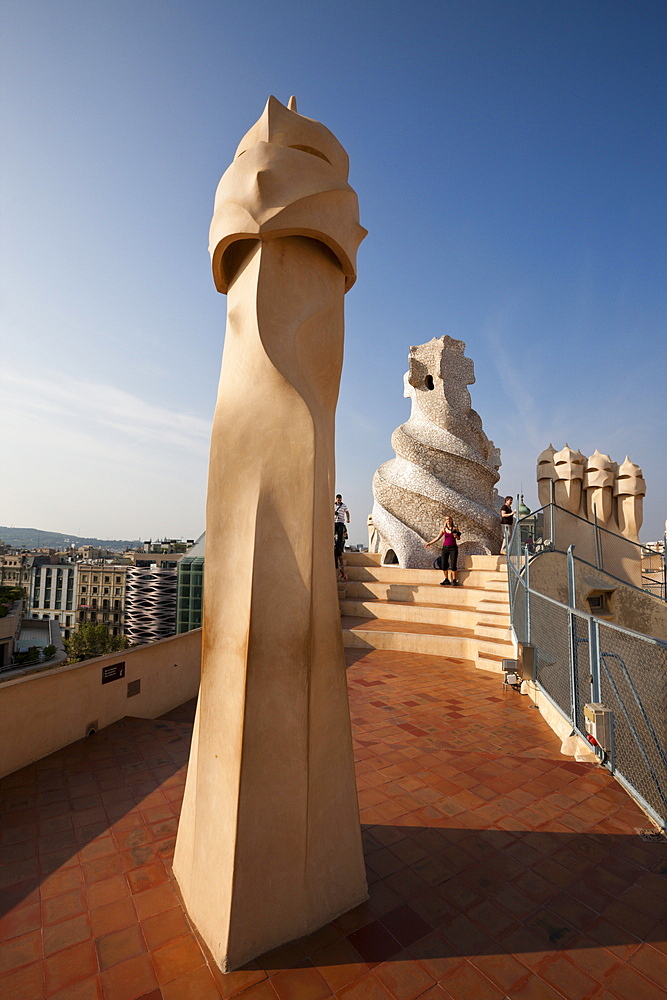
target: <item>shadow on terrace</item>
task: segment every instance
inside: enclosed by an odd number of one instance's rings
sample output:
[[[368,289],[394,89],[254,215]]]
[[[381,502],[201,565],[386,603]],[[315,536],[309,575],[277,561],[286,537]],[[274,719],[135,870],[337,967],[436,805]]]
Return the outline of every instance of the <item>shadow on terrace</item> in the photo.
[[[125,718],[6,777],[0,784],[2,811],[0,867],[0,991],[1,997],[126,1000],[204,1000],[237,996],[247,1000],[343,998],[347,1000],[460,1000],[465,997],[520,1000],[667,998],[667,948],[664,918],[667,859],[664,841],[652,833],[645,816],[605,770],[561,756],[559,742],[525,697],[501,688],[500,678],[453,659],[382,651],[348,650],[348,675],[360,804],[370,895],[369,901],[304,939],[286,945],[225,977],[209,968],[181,908],[170,869],[191,734],[194,700],[156,720]]]

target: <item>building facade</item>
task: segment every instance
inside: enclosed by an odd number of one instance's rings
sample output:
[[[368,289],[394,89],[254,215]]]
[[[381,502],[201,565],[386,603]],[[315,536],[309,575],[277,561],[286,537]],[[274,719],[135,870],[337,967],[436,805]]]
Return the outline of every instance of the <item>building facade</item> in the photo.
[[[113,636],[124,635],[125,615],[126,586],[128,566],[121,564],[89,562],[78,564],[77,596],[76,605],[77,625],[88,622],[106,624]]]
[[[63,637],[68,639],[76,625],[76,588],[77,566],[72,563],[43,563],[32,567],[29,592],[29,609],[28,614],[31,619],[50,620],[59,622]]]
[[[27,598],[30,592],[32,571],[34,566],[47,561],[42,557],[37,557],[31,554],[9,551],[5,551],[0,557],[0,585],[7,586],[18,586],[22,588]]]
[[[175,634],[176,616],[177,573],[175,568],[159,568],[154,564],[148,567],[127,566],[125,618],[124,632],[131,644],[142,644],[154,642]]]
[[[177,592],[176,633],[180,634],[202,626],[203,600],[204,551],[205,543],[205,534],[203,534],[192,548],[183,556],[178,565],[177,576]]]

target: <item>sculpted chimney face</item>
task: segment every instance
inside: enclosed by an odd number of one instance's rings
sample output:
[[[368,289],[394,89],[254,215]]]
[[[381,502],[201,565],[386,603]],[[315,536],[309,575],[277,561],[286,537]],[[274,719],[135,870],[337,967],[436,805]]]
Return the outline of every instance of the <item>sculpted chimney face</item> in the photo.
[[[348,157],[340,143],[324,125],[301,115],[270,97],[261,117],[242,139],[232,163],[223,176],[216,192],[214,213],[210,231],[210,248],[214,281],[219,291],[227,292],[236,275],[248,241],[266,241],[292,235],[306,236],[322,243],[334,254],[345,277],[345,291],[356,281],[356,252],[367,231],[359,223],[357,196],[348,183]]]
[[[542,507],[549,502],[549,480],[554,479],[554,503],[564,508],[636,543],[643,518],[643,498],[647,490],[641,468],[626,457],[620,467],[609,456],[597,450],[587,459],[579,452],[566,445],[561,451],[555,451],[551,445],[539,455],[537,463],[538,493]],[[633,579],[632,574],[620,567],[621,575]]]
[[[349,172],[349,158],[344,148],[330,130],[321,123],[301,115],[271,96],[260,119],[249,130],[238,145],[235,155],[235,160],[260,143],[267,143],[300,151],[319,157],[333,167],[336,173],[342,180],[347,181]]]
[[[585,458],[582,453],[571,449],[567,444],[560,452],[556,452],[553,457],[555,472],[557,480],[564,480],[583,479],[584,474]]]
[[[538,456],[537,463],[537,476],[538,494],[539,502],[541,507],[545,506],[551,501],[551,492],[550,481],[555,479],[554,459],[555,450],[551,444]]]
[[[644,496],[646,492],[646,486],[643,475],[642,469],[627,457],[618,469],[617,478],[614,488],[614,495],[619,496]]]
[[[587,461],[584,480],[585,487],[607,488],[613,486],[615,465],[612,461],[609,456],[601,453],[596,449],[592,456]]]
[[[577,515],[581,514],[582,488],[585,466],[585,457],[581,452],[575,451],[566,444],[560,452],[556,452],[553,457],[555,476],[555,500],[557,504]]]
[[[624,461],[619,468],[614,490],[614,494],[616,498],[618,524],[621,532],[631,539],[638,540],[640,530],[643,520],[643,498],[646,492],[646,486],[641,468],[626,457]]]
[[[589,520],[596,520],[603,526],[611,525],[613,513],[613,501],[612,490],[616,466],[608,455],[601,454],[597,449],[587,461],[584,479],[584,485],[586,496],[586,514]]]

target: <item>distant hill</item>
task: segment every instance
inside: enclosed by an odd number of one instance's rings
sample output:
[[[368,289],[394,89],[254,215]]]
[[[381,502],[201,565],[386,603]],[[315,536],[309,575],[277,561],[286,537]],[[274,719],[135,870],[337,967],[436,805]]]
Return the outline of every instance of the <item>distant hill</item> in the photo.
[[[20,547],[30,549],[41,547],[61,549],[69,548],[72,544],[76,547],[83,545],[91,545],[95,547],[122,551],[128,548],[135,548],[140,547],[142,543],[139,539],[126,540],[120,539],[102,539],[72,535],[32,528],[24,528],[0,526],[0,541],[9,546]]]

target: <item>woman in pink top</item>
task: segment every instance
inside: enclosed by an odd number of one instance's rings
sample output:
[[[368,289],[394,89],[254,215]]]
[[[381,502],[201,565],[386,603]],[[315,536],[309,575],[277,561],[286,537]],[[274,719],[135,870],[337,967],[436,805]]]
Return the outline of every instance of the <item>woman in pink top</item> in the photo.
[[[444,578],[440,585],[448,585],[459,586],[459,582],[456,577],[458,552],[457,540],[461,537],[460,532],[456,527],[451,516],[446,516],[444,522],[443,527],[439,535],[430,541],[424,543],[425,547],[432,545],[442,538],[442,566]]]

